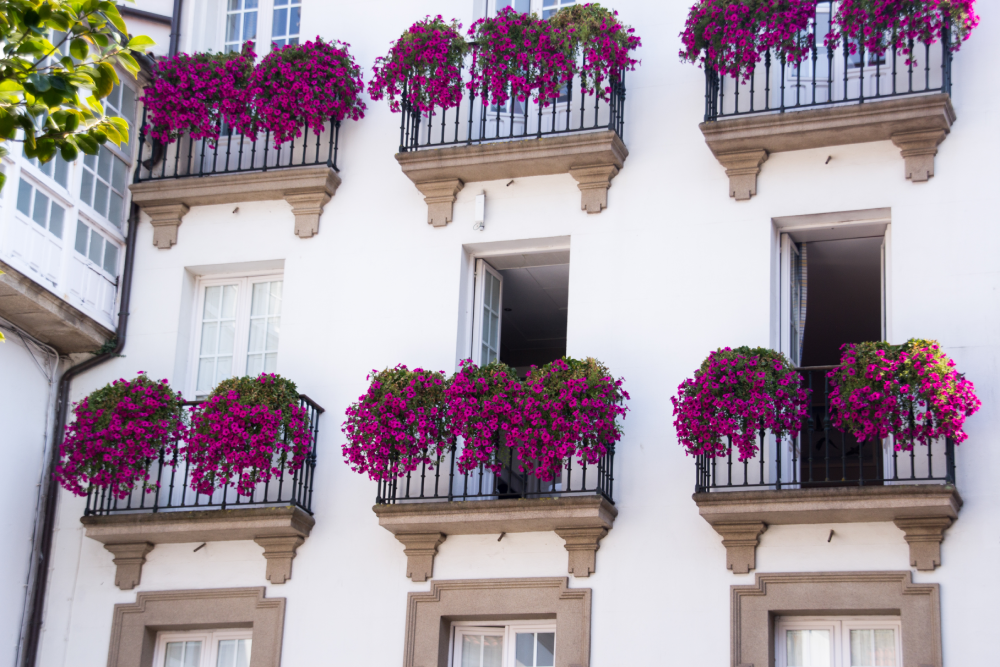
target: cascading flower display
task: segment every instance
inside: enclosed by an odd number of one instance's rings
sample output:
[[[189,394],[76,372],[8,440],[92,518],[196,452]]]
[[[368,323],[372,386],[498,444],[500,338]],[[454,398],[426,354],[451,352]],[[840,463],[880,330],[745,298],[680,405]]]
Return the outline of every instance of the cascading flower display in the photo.
[[[809,54],[813,43],[812,21],[815,16],[816,0],[701,0],[691,7],[681,38],[684,48],[679,52],[682,60],[699,63],[705,69],[712,69],[719,73],[748,80],[756,65],[768,51],[773,51],[775,57],[787,63],[798,64]]]
[[[497,448],[502,434],[521,424],[522,418],[517,406],[522,390],[522,384],[513,370],[498,360],[481,368],[468,359],[461,362],[459,371],[448,382],[444,392],[445,404],[451,432],[463,439],[463,447],[456,463],[459,470],[463,475],[481,465],[497,474],[501,467],[497,457]]]
[[[259,128],[270,131],[276,147],[301,136],[303,125],[318,134],[323,132],[326,123],[340,121],[346,118],[357,120],[364,117],[366,106],[360,97],[364,87],[360,69],[348,51],[349,44],[338,42],[327,42],[317,36],[316,40],[272,50],[254,69],[248,93],[256,113],[256,123]]]
[[[369,388],[346,412],[347,419],[341,428],[348,441],[342,448],[345,459],[356,472],[367,473],[372,480],[385,481],[402,476],[424,463],[434,465],[451,442],[446,422],[445,393],[445,380],[443,373],[423,370],[418,368],[411,371],[404,364],[394,368],[372,372],[368,377],[371,381]]]
[[[613,378],[605,366],[593,358],[578,360],[567,357],[552,362],[540,368],[533,366],[524,381],[524,387],[517,401],[517,409],[521,414],[521,425],[512,425],[507,434],[507,445],[516,449],[521,468],[542,481],[551,481],[574,454],[581,463],[596,464],[621,437],[622,432],[618,417],[624,418],[628,408],[622,403],[630,397],[623,387],[623,380]]]
[[[955,363],[942,352],[937,341],[911,339],[902,345],[874,342],[843,345],[840,365],[828,374],[833,386],[830,399],[833,426],[850,431],[858,440],[894,436],[896,450],[910,450],[915,442],[926,445],[938,438],[953,438],[957,445],[968,438],[963,429],[965,419],[979,409],[981,403],[975,394],[974,385],[955,370]]]
[[[453,19],[449,24],[439,15],[416,22],[393,44],[386,56],[377,58],[373,70],[373,77],[369,84],[369,94],[373,100],[380,100],[387,96],[392,112],[400,112],[404,99],[421,112],[428,112],[435,107],[448,109],[459,105],[462,97],[461,68],[468,46],[460,31],[462,26]]]
[[[582,51],[582,66],[577,68],[581,78],[581,89],[585,92],[594,92],[603,99],[610,93],[610,86],[604,85],[625,71],[634,70],[639,62],[630,54],[641,46],[641,40],[634,29],[620,22],[617,11],[608,10],[595,2],[562,8],[547,21],[553,28],[563,34],[573,47],[573,53],[570,59],[572,63],[579,64],[577,52]]]
[[[726,456],[730,451],[730,443],[738,449],[740,462],[755,456],[758,449],[758,433],[762,430],[769,431],[779,438],[796,431],[807,413],[808,390],[802,388],[802,379],[783,355],[770,349],[744,347],[728,348],[713,351],[691,378],[684,380],[678,388],[678,395],[671,398],[675,418],[674,425],[680,442],[691,455]]]
[[[251,496],[257,483],[265,483],[284,474],[294,474],[305,464],[310,451],[309,425],[306,410],[299,405],[299,395],[295,383],[277,375],[264,373],[257,377],[242,377],[222,380],[205,402],[193,408],[190,434],[183,452],[191,467],[190,487],[199,493],[210,494],[219,488],[234,484],[240,495]]]
[[[959,50],[963,41],[967,40],[980,20],[974,9],[975,0],[842,0],[832,19],[832,30],[826,41],[830,46],[837,46],[845,38],[851,54],[857,53],[860,45],[868,52],[880,55],[889,50],[894,50],[906,56],[908,65],[912,59],[911,47],[917,42],[929,44],[944,38],[947,17],[957,38],[952,40],[950,47],[953,52]]]
[[[194,139],[208,139],[213,146],[218,140],[224,123],[237,128],[248,127],[252,118],[247,92],[256,56],[253,50],[253,44],[248,42],[242,51],[224,54],[201,53],[193,55],[181,54],[159,61],[153,81],[145,90],[142,100],[148,114],[149,136],[165,143],[172,143],[187,133]]]
[[[67,426],[60,452],[61,459],[54,476],[64,488],[79,496],[86,496],[89,488],[106,489],[116,498],[125,499],[139,484],[148,493],[160,487],[158,483],[149,484],[149,468],[162,455],[169,464],[185,431],[181,395],[170,388],[166,380],[154,381],[142,372],[132,380],[120,379],[92,393],[73,407],[74,421]]]

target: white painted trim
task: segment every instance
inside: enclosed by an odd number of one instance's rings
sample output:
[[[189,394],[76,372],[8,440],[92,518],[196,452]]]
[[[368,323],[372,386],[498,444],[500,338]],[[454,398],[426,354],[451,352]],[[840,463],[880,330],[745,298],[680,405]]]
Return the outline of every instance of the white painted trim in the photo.
[[[246,639],[251,641],[250,653],[252,654],[252,629],[229,629],[225,630],[206,630],[179,632],[162,632],[157,634],[153,663],[154,667],[165,667],[166,651],[167,642],[198,641],[202,642],[201,658],[198,667],[216,667],[218,660],[218,646],[220,641],[239,639]]]

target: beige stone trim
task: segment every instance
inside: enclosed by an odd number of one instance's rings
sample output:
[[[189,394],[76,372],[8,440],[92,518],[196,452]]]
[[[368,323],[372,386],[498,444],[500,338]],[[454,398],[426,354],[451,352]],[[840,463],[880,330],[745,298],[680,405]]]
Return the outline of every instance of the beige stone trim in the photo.
[[[132,200],[148,214],[154,227],[154,245],[161,249],[168,249],[177,243],[177,229],[186,213],[194,206],[277,200],[285,199],[292,207],[295,218],[294,232],[301,238],[308,238],[318,233],[319,219],[326,205],[335,194],[341,182],[339,175],[331,167],[321,166],[281,168],[260,172],[222,174],[147,181],[130,185]]]
[[[137,542],[139,543],[105,544],[104,548],[114,555],[113,562],[116,566],[115,585],[122,590],[131,590],[140,583],[142,566],[145,562],[145,556],[154,548],[154,544],[147,542]]]
[[[76,308],[46,289],[24,274],[7,263],[0,260],[0,310],[0,315],[38,339],[64,354],[94,351],[114,336],[113,332]]]
[[[833,523],[894,522],[906,532],[911,551],[911,560],[923,566],[940,564],[940,545],[944,531],[958,516],[963,501],[956,488],[950,485],[928,484],[924,485],[906,485],[747,491],[700,493],[692,495],[701,516],[723,536],[727,551],[727,565],[736,573],[746,573],[733,567],[734,562],[749,562],[751,570],[756,557],[746,551],[756,547],[756,536],[751,546],[749,537],[736,537],[741,525],[748,530],[755,525],[787,525]],[[733,552],[725,541],[741,539],[740,545],[732,541]]]
[[[465,580],[433,581],[429,592],[409,593],[408,597],[404,651],[404,667],[447,667],[451,622],[456,620],[495,619],[509,620],[554,618],[556,622],[556,644],[555,667],[588,667],[590,654],[591,608],[591,589],[570,589],[566,578],[526,578],[521,579]]]
[[[596,569],[596,553],[600,541],[612,527],[617,513],[615,506],[602,497],[594,495],[558,498],[412,503],[373,506],[380,524],[404,544],[408,558],[407,576],[417,575],[414,581],[422,581],[431,576],[438,541],[432,548],[428,545],[440,536],[441,541],[449,535],[490,534],[554,531],[566,540],[569,562],[568,571],[576,576],[588,576]]]
[[[942,653],[939,588],[937,584],[912,584],[910,571],[888,572],[783,573],[757,574],[755,585],[731,587],[731,666],[752,665],[763,667],[774,664],[774,615],[884,615],[899,616],[902,624],[902,664],[908,667],[942,667]]]
[[[924,517],[916,518],[895,519],[894,524],[904,532],[904,538],[909,545],[910,553],[910,565],[921,571],[931,571],[941,564],[941,550],[940,545],[944,538],[944,532],[953,523],[953,519],[949,517]]]
[[[416,186],[423,195],[428,208],[427,222],[435,227],[443,227],[453,220],[453,206],[458,192],[464,187],[464,183],[459,179],[444,179],[446,180],[417,182]]]
[[[106,516],[85,516],[81,518],[86,536],[101,543],[116,556],[114,561],[118,567],[115,583],[126,590],[138,584],[145,555],[157,544],[170,543],[193,543],[219,541],[253,540],[263,547],[267,564],[266,577],[274,584],[284,583],[291,575],[291,562],[298,548],[309,534],[315,522],[312,516],[297,507],[282,507],[125,514]],[[138,545],[150,545],[140,559],[133,555]],[[119,551],[129,560],[120,560]],[[121,586],[120,582],[128,583],[134,581],[131,585]]]
[[[252,628],[253,648],[250,667],[280,667],[285,603],[284,598],[265,598],[265,588],[245,588],[165,591],[138,593],[135,603],[115,605],[108,662],[108,667],[153,667],[153,654],[157,632],[212,628]]]
[[[427,196],[423,184],[458,181],[465,183],[558,174],[572,174],[578,182],[581,193],[582,209],[590,213],[598,213],[607,206],[607,192],[610,182],[623,166],[629,152],[620,137],[611,130],[536,139],[526,139],[398,153],[396,157],[404,173]],[[440,208],[428,216],[430,223],[441,227],[445,202],[439,202]],[[451,220],[449,202],[446,219]]]
[[[730,180],[729,195],[739,201],[749,200],[757,191],[757,176],[760,172],[761,165],[768,159],[768,153],[763,150],[752,150],[743,152],[721,153],[716,156],[722,166],[726,168],[726,173]]]
[[[957,118],[948,93],[905,97],[826,108],[749,116],[702,123],[700,128],[710,149],[721,162],[724,155],[762,151],[771,153],[890,140],[918,144],[907,147],[897,143],[905,154],[907,178],[916,181],[927,180],[933,173],[933,158],[937,145],[947,134]],[[738,193],[747,193],[750,174],[743,174]],[[939,136],[932,149],[928,144]],[[755,188],[750,190],[747,199],[754,194]],[[922,133],[933,133],[927,136],[916,137]]]
[[[735,574],[746,574],[751,570],[755,569],[755,550],[759,543],[759,536],[767,529],[767,525],[762,522],[719,523],[711,525],[723,538],[722,543],[726,550],[726,566]]]

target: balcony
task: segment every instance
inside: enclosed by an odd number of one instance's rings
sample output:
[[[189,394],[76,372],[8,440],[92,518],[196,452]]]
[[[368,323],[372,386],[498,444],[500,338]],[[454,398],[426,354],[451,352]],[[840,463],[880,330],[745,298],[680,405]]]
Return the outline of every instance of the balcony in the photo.
[[[892,522],[904,532],[910,549],[910,564],[920,570],[932,570],[941,563],[940,545],[945,531],[957,517],[963,502],[955,485],[955,444],[949,439],[926,446],[916,445],[909,451],[897,451],[891,439],[860,441],[847,432],[832,428],[829,398],[832,391],[826,375],[833,365],[798,369],[812,394],[808,417],[795,437],[779,442],[763,431],[758,437],[759,451],[753,458],[740,462],[730,455],[726,458],[695,457],[696,481],[694,497],[700,514],[722,537],[727,551],[727,568],[742,575],[755,568],[755,551],[760,536],[769,525]]]
[[[905,162],[905,178],[921,183],[933,177],[937,146],[944,140],[956,118],[950,96],[952,84],[951,28],[948,23],[942,40],[934,44],[908,41],[913,59],[892,49],[881,55],[866,52],[861,44],[853,55],[846,40],[836,48],[814,43],[809,57],[797,67],[767,53],[747,81],[706,69],[704,122],[700,126],[707,143],[730,178],[730,197],[746,201],[756,194],[757,176],[771,153],[879,141],[892,141],[900,150]],[[834,3],[830,0],[819,0],[814,24],[822,35],[829,27]]]
[[[192,206],[276,200],[285,199],[293,209],[295,235],[306,239],[318,233],[320,216],[340,184],[338,157],[340,121],[329,121],[321,134],[304,127],[302,137],[276,148],[269,132],[256,136],[245,136],[234,132],[232,128],[213,145],[208,139],[195,140],[189,136],[169,145],[149,139],[145,110],[140,134],[138,166],[131,186],[132,198],[149,216],[154,229],[154,246],[166,250],[177,243],[178,229],[184,216]]]
[[[578,77],[568,84],[556,102],[545,106],[531,100],[510,100],[504,106],[492,105],[467,85],[462,85],[464,95],[457,107],[422,112],[407,101],[405,90],[401,118],[399,151],[396,157],[404,173],[422,193],[428,206],[428,224],[444,226],[452,220],[452,207],[457,194],[466,183],[568,173],[577,181],[581,194],[581,209],[595,215],[608,206],[608,189],[629,154],[623,142],[625,87],[623,74],[610,81],[610,92],[604,100],[594,94],[582,94]],[[473,43],[462,72],[463,83],[467,84],[476,47]]]
[[[387,529],[404,545],[407,558],[407,576],[414,581],[424,581],[432,576],[437,547],[450,535],[497,534],[502,538],[507,533],[553,531],[563,539],[569,555],[568,572],[577,577],[587,577],[596,570],[596,554],[600,541],[612,527],[617,513],[613,499],[614,473],[614,446],[594,465],[568,460],[554,481],[544,482],[522,471],[515,450],[499,446],[498,462],[501,470],[496,473],[482,466],[463,474],[456,469],[457,443],[453,443],[436,465],[424,465],[401,478],[379,483],[374,510],[381,526]]]
[[[314,524],[312,502],[319,417],[325,410],[306,396],[300,395],[300,405],[307,411],[310,431],[310,452],[303,467],[294,473],[286,472],[284,462],[274,462],[281,472],[277,479],[258,485],[249,496],[240,494],[233,480],[210,495],[195,492],[189,487],[190,463],[176,452],[168,459],[161,450],[159,460],[150,467],[149,492],[138,487],[126,498],[120,500],[105,490],[91,490],[87,497],[82,522],[87,536],[101,543],[113,554],[117,570],[115,584],[124,590],[134,588],[140,581],[145,556],[159,543],[205,543],[215,541],[252,540],[262,547],[267,564],[266,577],[271,583],[280,584],[291,578],[291,565],[297,549],[307,538]],[[187,402],[188,407],[198,402]]]

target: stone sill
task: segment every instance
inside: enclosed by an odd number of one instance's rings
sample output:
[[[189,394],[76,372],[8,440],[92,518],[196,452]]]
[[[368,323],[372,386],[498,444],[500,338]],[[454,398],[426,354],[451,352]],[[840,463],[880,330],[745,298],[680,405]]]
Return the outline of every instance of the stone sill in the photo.
[[[445,225],[452,220],[452,207],[456,195],[466,183],[568,173],[577,180],[581,195],[581,209],[595,214],[607,207],[607,191],[628,155],[628,150],[616,132],[607,130],[536,139],[515,139],[491,143],[414,151],[396,154],[396,158],[405,174],[424,195],[428,208],[428,223],[436,227]]]
[[[107,516],[85,516],[81,518],[86,536],[101,543],[115,556],[114,561],[117,567],[115,584],[124,590],[133,588],[140,583],[142,566],[146,556],[157,544],[252,540],[264,548],[264,556],[267,561],[266,577],[271,583],[282,584],[290,578],[292,561],[298,548],[308,536],[315,522],[314,518],[298,507],[285,507],[184,511],[163,511],[155,513],[118,514]]]
[[[0,315],[38,339],[64,354],[95,351],[114,336],[114,332],[55,295],[24,274],[0,260],[0,310]]]
[[[730,176],[730,195],[738,200],[749,200],[756,192],[756,180],[762,164],[771,153],[880,141],[892,141],[900,150],[905,162],[905,176],[915,182],[925,182],[934,175],[934,155],[957,118],[948,93],[937,93],[824,108],[759,114],[703,123],[699,125],[707,144]]]
[[[154,228],[154,246],[166,250],[177,243],[177,232],[185,214],[194,206],[277,200],[285,199],[292,207],[295,220],[294,233],[301,238],[308,238],[318,233],[319,219],[326,205],[334,195],[341,182],[338,174],[331,166],[312,166],[279,168],[266,171],[180,177],[131,184],[132,200],[147,213]]]
[[[421,502],[390,505],[376,505],[373,509],[381,525],[400,541],[408,558],[406,575],[414,581],[424,581],[432,576],[434,557],[440,544],[450,535],[495,534],[554,531],[566,541],[566,548],[569,553],[569,573],[585,578],[596,570],[596,554],[600,541],[613,526],[617,511],[614,505],[602,497],[594,495],[573,497],[451,502]]]
[[[963,502],[954,485],[926,484],[901,484],[891,486],[849,487],[695,493],[693,497],[700,514],[722,537],[727,550],[727,567],[735,573],[746,573],[755,568],[755,549],[759,542],[759,536],[770,525],[877,522],[892,522],[903,531],[910,546],[910,564],[920,570],[932,570],[941,563],[940,547],[945,531],[957,517]]]

